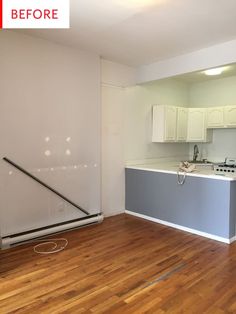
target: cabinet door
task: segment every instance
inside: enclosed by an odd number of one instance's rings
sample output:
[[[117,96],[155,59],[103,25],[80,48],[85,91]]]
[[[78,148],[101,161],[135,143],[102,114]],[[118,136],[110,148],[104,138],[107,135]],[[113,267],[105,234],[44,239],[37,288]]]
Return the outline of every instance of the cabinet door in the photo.
[[[187,130],[188,114],[188,110],[187,108],[183,108],[179,107],[178,109],[177,107],[177,129],[176,140],[180,142],[182,141],[186,141],[187,137]]]
[[[224,107],[215,107],[211,108],[208,108],[207,115],[207,127],[210,128],[220,128],[224,127]]]
[[[202,142],[206,141],[206,110],[203,108],[190,108],[188,114],[188,120],[187,137],[187,141],[190,142]]]
[[[176,107],[160,105],[154,105],[153,108],[153,127],[152,138],[152,142],[174,142],[176,139]]]
[[[165,107],[162,105],[154,105],[153,108],[153,117],[152,136],[152,142],[163,142],[165,141],[164,137],[165,139]]]
[[[236,127],[236,106],[227,106],[223,109],[225,109],[224,113],[225,115],[225,123],[226,127]]]
[[[165,141],[175,141],[176,139],[176,115],[177,111],[176,107],[170,106],[166,106],[165,109]]]

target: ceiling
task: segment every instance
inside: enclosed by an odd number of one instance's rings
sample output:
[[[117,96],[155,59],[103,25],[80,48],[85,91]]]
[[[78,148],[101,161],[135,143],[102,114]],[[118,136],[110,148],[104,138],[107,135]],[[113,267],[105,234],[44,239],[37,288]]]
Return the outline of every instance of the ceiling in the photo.
[[[106,59],[117,62],[133,66],[137,66],[146,64],[183,54],[231,40],[236,38],[236,0],[201,0],[70,0],[71,6],[71,28],[67,30],[25,30],[22,32],[61,43],[97,53]]]
[[[174,79],[182,81],[186,83],[197,83],[206,81],[219,79],[226,78],[232,76],[236,76],[236,63],[234,63],[232,64],[223,66],[223,67],[221,68],[225,70],[219,75],[211,76],[206,75],[204,72],[205,71],[200,71],[183,74],[173,77]]]

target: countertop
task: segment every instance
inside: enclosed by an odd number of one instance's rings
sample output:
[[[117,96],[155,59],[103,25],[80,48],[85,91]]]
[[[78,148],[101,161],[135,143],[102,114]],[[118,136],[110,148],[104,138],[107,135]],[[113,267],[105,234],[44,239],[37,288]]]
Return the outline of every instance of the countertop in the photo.
[[[149,164],[131,165],[125,167],[128,169],[132,169],[149,171],[165,173],[176,174],[178,173],[183,174],[183,172],[179,170],[179,162],[177,161],[175,162],[166,162],[168,163],[162,162],[153,164]],[[214,173],[213,166],[212,164],[196,164],[196,170],[190,173],[186,173],[187,176],[201,177],[206,178],[220,180],[232,181],[236,181],[236,173],[231,174],[219,175]]]

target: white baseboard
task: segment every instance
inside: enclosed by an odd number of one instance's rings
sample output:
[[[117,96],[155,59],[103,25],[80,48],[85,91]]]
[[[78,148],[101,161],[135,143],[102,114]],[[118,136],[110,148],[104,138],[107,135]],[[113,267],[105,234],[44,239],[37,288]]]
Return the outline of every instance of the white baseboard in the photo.
[[[141,218],[157,223],[170,227],[184,231],[197,235],[201,236],[214,240],[228,244],[232,243],[232,242],[236,241],[236,236],[229,239],[218,236],[204,232],[194,229],[186,227],[172,223],[155,218],[127,210],[126,209],[125,213],[131,215]]]
[[[235,240],[236,242],[236,236],[235,236],[231,238],[230,239],[230,243],[234,242]]]

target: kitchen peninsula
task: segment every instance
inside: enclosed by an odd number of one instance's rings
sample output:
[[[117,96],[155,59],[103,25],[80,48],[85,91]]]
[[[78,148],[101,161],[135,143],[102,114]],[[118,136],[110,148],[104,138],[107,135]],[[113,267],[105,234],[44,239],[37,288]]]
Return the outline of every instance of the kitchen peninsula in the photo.
[[[126,213],[130,214],[186,231],[226,243],[230,243],[236,240],[235,233],[236,199],[236,174],[216,175],[211,166],[197,166],[196,172],[187,173],[184,184],[178,184],[178,162],[169,163],[149,164],[129,166],[126,167]]]

